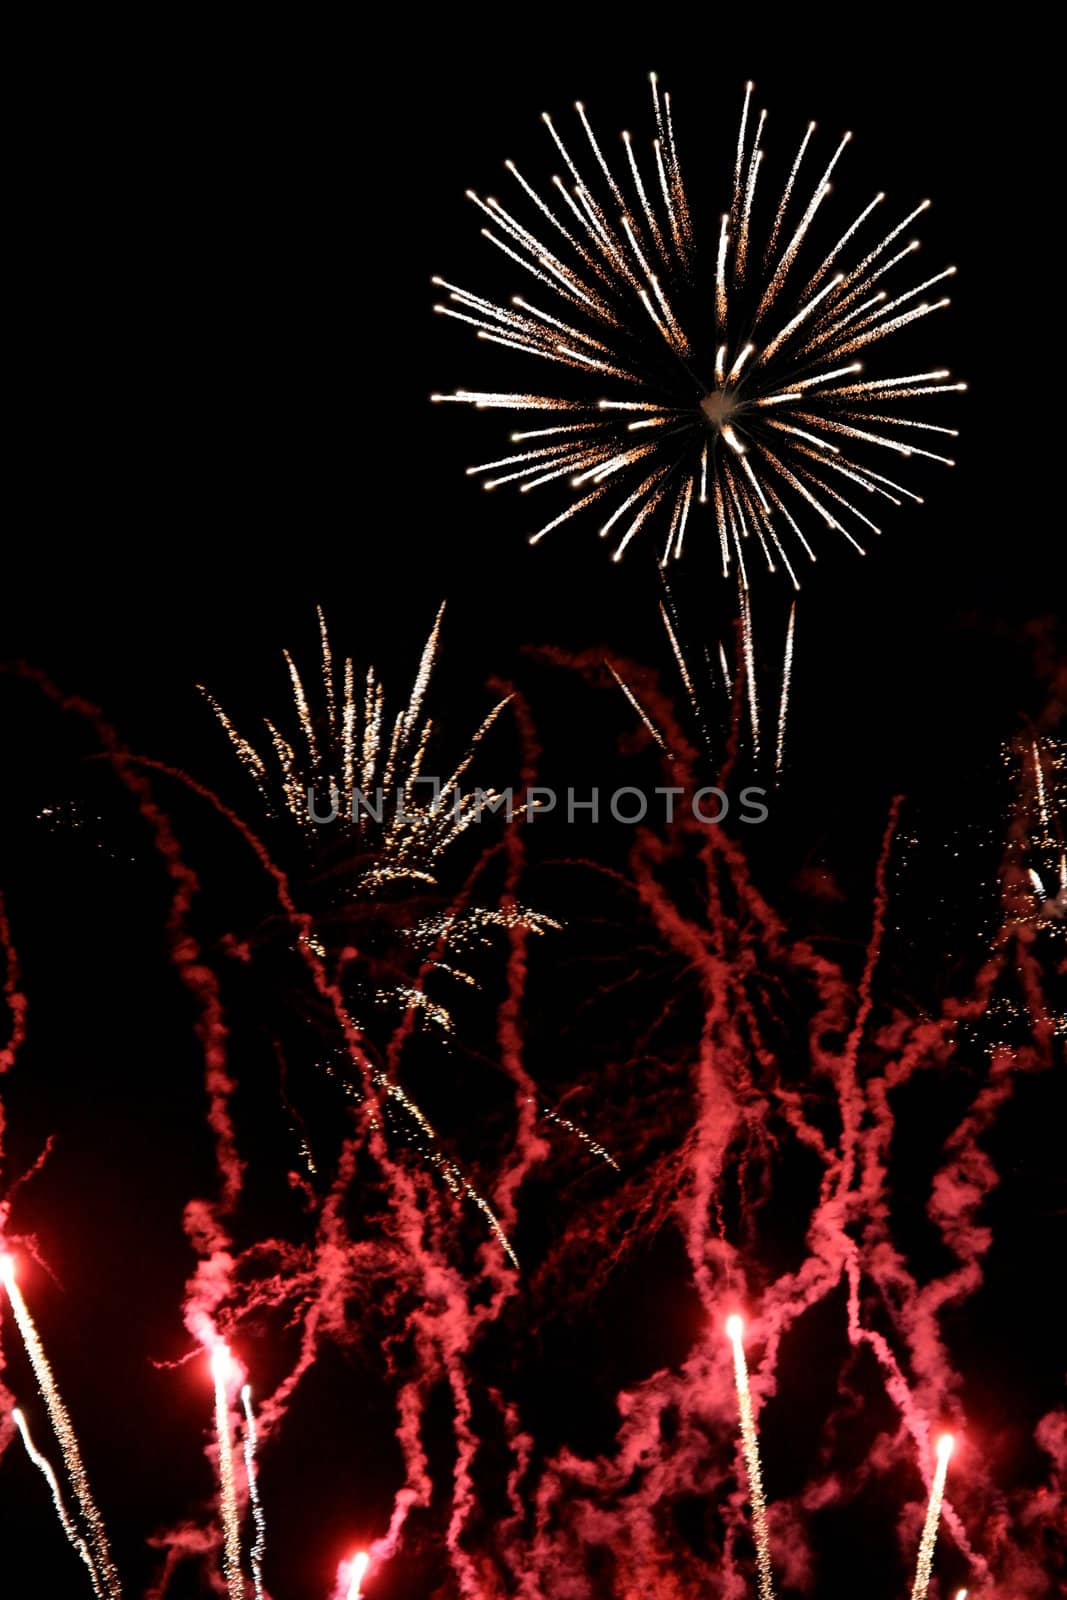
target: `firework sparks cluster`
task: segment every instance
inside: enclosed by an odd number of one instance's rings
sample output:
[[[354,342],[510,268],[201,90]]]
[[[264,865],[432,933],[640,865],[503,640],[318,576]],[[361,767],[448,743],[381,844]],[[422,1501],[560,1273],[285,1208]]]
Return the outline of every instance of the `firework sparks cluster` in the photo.
[[[875,377],[864,365],[881,341],[948,305],[943,289],[956,270],[952,265],[912,283],[906,276],[919,243],[910,232],[931,203],[926,199],[900,216],[879,191],[847,222],[825,253],[816,244],[834,177],[851,140],[849,132],[822,158],[814,122],[807,126],[781,190],[765,195],[765,110],[756,115],[752,83],[746,89],[738,134],[731,198],[712,239],[692,215],[676,146],[671,100],[652,75],[656,135],[643,151],[626,131],[622,166],[609,162],[582,103],[578,103],[580,158],[546,113],[545,127],[566,174],[539,188],[507,161],[514,202],[467,193],[483,218],[482,234],[539,297],[536,303],[517,293],[505,304],[435,277],[447,296],[436,310],[477,330],[477,338],[565,376],[557,392],[458,390],[435,401],[517,414],[524,425],[510,436],[515,450],[467,469],[488,489],[511,483],[525,493],[549,484],[569,492],[568,503],[529,536],[535,544],[580,512],[590,511],[618,561],[642,529],[657,529],[662,563],[681,557],[690,525],[704,509],[718,542],[721,569],[747,589],[752,561],[783,572],[799,588],[798,566],[818,554],[804,528],[822,524],[858,549],[881,530],[877,509],[923,498],[887,470],[915,458],[953,465],[944,448],[957,432],[910,403],[936,404],[965,387],[941,367]]]

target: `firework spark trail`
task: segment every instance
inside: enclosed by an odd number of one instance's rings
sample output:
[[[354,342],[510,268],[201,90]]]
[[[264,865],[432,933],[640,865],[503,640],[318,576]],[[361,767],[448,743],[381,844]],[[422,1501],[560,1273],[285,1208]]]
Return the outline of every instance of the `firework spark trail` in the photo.
[[[219,1508],[223,1534],[223,1569],[229,1600],[244,1600],[245,1587],[241,1564],[241,1542],[228,1389],[234,1380],[235,1368],[229,1349],[225,1344],[217,1344],[212,1352],[211,1363],[215,1400],[214,1406],[219,1478]]]
[[[34,1446],[27,1423],[21,1410],[17,1408],[12,1411],[12,1417],[18,1429],[29,1457],[42,1474],[48,1486],[56,1513],[68,1541],[87,1567],[95,1596],[103,1597],[106,1592],[101,1585],[90,1550],[70,1517],[65,1505],[60,1488],[50,1463]]]
[[[656,727],[634,692],[609,661],[604,662],[619,688],[656,744],[666,752],[667,748],[662,735]]]
[[[932,1574],[932,1568],[948,1466],[953,1451],[953,1438],[949,1435],[944,1435],[938,1440],[936,1466],[932,1482],[928,1507],[920,1541],[916,1573],[912,1590],[912,1600],[925,1600]]]
[[[74,1428],[58,1388],[34,1322],[17,1283],[13,1258],[6,1254],[0,1257],[0,1280],[3,1284],[61,1452],[102,1593],[109,1600],[120,1600],[122,1591],[118,1576],[113,1564],[105,1528],[91,1491]]]
[[[666,601],[660,603],[660,616],[667,634],[673,656],[690,704],[695,714],[698,726],[706,749],[711,751],[711,740],[708,732],[704,706],[697,692],[679,637],[680,629],[675,615],[673,597],[665,580]]]
[[[785,739],[791,683],[794,642],[796,607],[795,602],[790,611],[786,640],[779,711],[775,767],[776,775],[780,776],[783,768]]]
[[[688,208],[657,79],[651,93],[659,136],[653,147],[675,250],[668,252],[631,135],[622,136],[638,207],[631,211],[580,101],[575,108],[595,158],[596,182],[587,185],[551,118],[543,119],[576,187],[556,181],[549,201],[508,163],[524,195],[563,241],[558,257],[496,202],[467,191],[469,199],[508,233],[508,246],[486,230],[493,243],[563,299],[564,317],[536,309],[519,297],[503,305],[435,277],[448,296],[434,310],[476,328],[478,337],[597,380],[586,400],[514,392],[458,390],[432,399],[476,407],[573,413],[559,429],[519,429],[511,442],[539,441],[495,463],[513,469],[485,483],[518,482],[523,492],[546,483],[596,484],[529,536],[535,543],[583,507],[603,509],[602,536],[624,518],[613,556],[617,560],[640,529],[663,514],[669,521],[662,562],[679,558],[691,504],[707,505],[709,479],[721,538],[726,504],[738,561],[742,540],[756,539],[772,572],[779,558],[798,583],[775,526],[780,515],[812,560],[815,556],[778,490],[792,491],[830,528],[857,544],[840,516],[874,524],[832,486],[832,473],[842,473],[872,494],[882,481],[866,457],[881,451],[930,455],[851,424],[878,412],[879,396],[891,389],[898,398],[957,391],[962,384],[916,382],[910,377],[838,381],[859,366],[840,366],[840,357],[879,341],[949,302],[922,302],[895,316],[894,310],[955,271],[952,267],[903,292],[872,288],[876,282],[912,256],[914,244],[884,260],[891,242],[930,204],[925,201],[870,247],[859,242],[885,195],[868,202],[784,305],[786,279],[810,247],[808,235],[852,134],[840,140],[773,269],[780,231],[815,124],[809,124],[777,206],[761,273],[748,271],[766,113],[750,119],[752,85],[746,87],[735,157],[731,206],[718,227],[713,279],[718,339],[715,357],[697,347],[684,326],[700,270],[687,225]],[[578,220],[585,237],[578,241],[553,209],[563,201]],[[843,434],[863,448],[845,460],[830,433]],[[951,432],[923,419],[897,418],[903,425]],[[635,429],[648,429],[650,443],[634,445]],[[620,473],[615,510],[608,480]],[[784,459],[766,448],[769,437],[778,440]],[[665,279],[651,268],[656,259],[664,263]],[[627,421],[626,412],[647,413],[640,421]],[[573,250],[577,269],[563,260]],[[694,330],[703,312],[693,307]]]
[[[757,1432],[753,1409],[743,1342],[743,1322],[736,1314],[728,1320],[727,1330],[733,1349],[735,1377],[740,1413],[743,1448],[752,1510],[752,1523],[757,1555],[757,1566],[760,1600],[774,1600],[773,1574],[771,1565],[766,1501],[764,1493]]]
[[[256,1464],[257,1436],[250,1385],[246,1384],[241,1389],[241,1399],[245,1418],[244,1457],[249,1498],[255,1531],[250,1556],[256,1600],[263,1600],[262,1567],[266,1543],[266,1523],[258,1486],[258,1473]]]
[[[743,659],[754,754],[758,758],[760,751],[760,721],[750,598],[747,589],[743,588],[740,594]]]

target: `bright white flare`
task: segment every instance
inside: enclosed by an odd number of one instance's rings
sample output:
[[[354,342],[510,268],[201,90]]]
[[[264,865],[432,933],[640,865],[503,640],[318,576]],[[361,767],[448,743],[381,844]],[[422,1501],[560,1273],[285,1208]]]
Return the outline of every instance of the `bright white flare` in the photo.
[[[484,221],[483,234],[513,265],[550,293],[552,310],[515,295],[498,302],[435,276],[443,297],[434,310],[476,329],[478,338],[567,374],[565,393],[457,390],[432,399],[490,409],[564,413],[559,427],[522,429],[511,438],[536,438],[536,446],[467,469],[484,477],[486,489],[508,481],[524,492],[549,483],[574,490],[568,503],[530,535],[533,543],[586,507],[593,507],[618,559],[641,528],[659,527],[662,563],[679,558],[690,505],[715,504],[707,522],[720,535],[723,574],[735,571],[747,586],[743,548],[759,546],[771,571],[781,565],[798,584],[785,550],[794,534],[810,556],[789,505],[856,543],[856,525],[880,531],[855,500],[900,502],[876,467],[880,452],[949,459],[855,425],[876,416],[888,389],[895,400],[959,391],[946,372],[841,382],[861,365],[840,358],[869,349],[949,303],[916,298],[956,271],[952,266],[909,286],[893,274],[906,272],[919,241],[891,248],[931,202],[879,222],[886,196],[881,191],[850,217],[829,252],[817,247],[816,218],[831,194],[831,177],[853,136],[842,136],[806,200],[793,190],[815,126],[809,123],[778,199],[766,193],[765,111],[756,115],[747,85],[739,128],[730,209],[709,223],[698,251],[673,137],[665,135],[658,81],[652,79],[658,135],[647,155],[627,132],[617,174],[580,103],[578,139],[587,157],[587,173],[550,117],[543,120],[570,179],[554,178],[547,199],[509,162],[517,214],[468,190]],[[905,429],[953,432],[930,420],[895,416],[878,419]],[[707,305],[714,307],[714,328],[704,327]],[[624,420],[627,411],[649,414],[637,423]]]
[[[920,1543],[916,1574],[912,1591],[912,1600],[925,1600],[931,1578],[933,1560],[949,1462],[954,1448],[953,1436],[945,1434],[938,1440],[936,1450],[936,1463],[928,1506]]]
[[[763,1484],[757,1433],[743,1343],[744,1326],[741,1316],[733,1315],[727,1319],[726,1330],[733,1347],[735,1377],[739,1406],[743,1450],[748,1481],[757,1564],[759,1600],[774,1600],[773,1574],[771,1565],[766,1500]]]
[[[211,1352],[211,1367],[215,1391],[215,1421],[218,1456],[220,1514],[223,1531],[223,1568],[229,1600],[245,1600],[245,1587],[241,1566],[240,1528],[238,1515],[232,1433],[229,1406],[229,1390],[239,1375],[228,1346],[219,1342]]]
[[[59,1446],[92,1559],[92,1566],[99,1586],[97,1592],[108,1600],[121,1600],[121,1586],[112,1559],[105,1529],[91,1491],[71,1419],[58,1389],[37,1330],[18,1285],[14,1258],[6,1253],[0,1256],[0,1276],[42,1396]]]
[[[351,1563],[350,1586],[347,1592],[346,1600],[362,1600],[363,1594],[362,1584],[370,1563],[370,1558],[367,1552],[358,1552]]]

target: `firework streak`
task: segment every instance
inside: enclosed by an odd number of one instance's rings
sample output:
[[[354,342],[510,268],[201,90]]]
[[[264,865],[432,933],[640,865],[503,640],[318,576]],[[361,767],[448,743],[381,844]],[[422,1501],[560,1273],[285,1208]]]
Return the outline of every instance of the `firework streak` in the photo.
[[[16,1281],[14,1260],[5,1254],[0,1260],[0,1276],[42,1396],[59,1446],[92,1559],[90,1565],[99,1594],[113,1600],[121,1596],[121,1587],[113,1565],[105,1529],[90,1488],[73,1425],[57,1386],[34,1322]]]
[[[935,1468],[927,1511],[921,1537],[916,1573],[912,1590],[912,1600],[924,1600],[928,1593],[949,1461],[953,1450],[953,1438],[945,1434],[938,1442]]]
[[[262,1600],[263,1595],[262,1568],[266,1545],[266,1523],[258,1488],[258,1477],[256,1465],[257,1438],[250,1387],[246,1383],[240,1392],[245,1419],[244,1455],[247,1484],[255,1531],[250,1557],[256,1600]]]
[[[770,1555],[766,1502],[762,1478],[758,1439],[743,1342],[743,1319],[735,1315],[728,1320],[727,1330],[732,1346],[741,1425],[742,1442],[752,1510],[752,1523],[757,1555],[757,1568],[760,1600],[774,1600],[773,1576]]]
[[[232,1433],[228,1389],[234,1378],[234,1365],[228,1348],[220,1343],[212,1353],[211,1364],[215,1395],[215,1422],[219,1478],[219,1506],[223,1532],[223,1568],[230,1600],[244,1600],[245,1588],[241,1567],[241,1545],[237,1502]]]
[[[48,1486],[56,1513],[67,1539],[87,1567],[94,1592],[98,1597],[104,1594],[90,1550],[69,1516],[60,1488],[50,1463],[34,1446],[26,1421],[21,1411],[16,1408],[12,1413],[12,1418],[18,1429],[27,1453],[44,1478]]]
[[[870,512],[922,497],[883,470],[885,462],[918,459],[953,465],[942,441],[957,431],[913,412],[910,403],[962,390],[942,367],[870,377],[863,360],[882,340],[949,304],[940,289],[956,270],[952,265],[915,283],[898,281],[918,244],[909,231],[930,201],[879,223],[886,196],[878,192],[840,230],[828,251],[817,245],[815,223],[851,134],[816,162],[811,123],[776,202],[761,183],[765,113],[752,116],[752,83],[745,89],[730,205],[713,230],[696,227],[678,162],[670,99],[652,76],[656,134],[641,162],[628,132],[622,176],[609,163],[580,102],[576,105],[583,155],[579,159],[546,113],[544,126],[569,175],[540,191],[509,161],[517,209],[467,191],[484,222],[482,234],[535,289],[502,303],[435,277],[448,296],[434,308],[519,362],[565,378],[561,392],[459,389],[434,401],[518,414],[509,452],[467,468],[488,490],[509,483],[525,493],[549,484],[570,498],[529,536],[533,544],[589,508],[619,560],[642,529],[657,529],[662,564],[681,557],[690,523],[702,514],[719,549],[720,568],[747,589],[753,557],[798,586],[797,564],[817,555],[801,523],[822,524],[862,553],[861,540],[882,531]],[[764,246],[756,245],[757,223],[766,225]]]

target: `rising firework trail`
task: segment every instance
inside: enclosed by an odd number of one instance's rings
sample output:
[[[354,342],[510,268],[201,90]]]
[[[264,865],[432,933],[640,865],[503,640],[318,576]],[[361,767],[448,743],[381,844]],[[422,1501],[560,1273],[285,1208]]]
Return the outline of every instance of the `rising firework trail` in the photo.
[[[105,1528],[91,1491],[74,1428],[61,1396],[34,1322],[17,1283],[14,1258],[7,1254],[0,1256],[0,1276],[49,1416],[59,1446],[92,1559],[99,1591],[108,1600],[118,1600],[122,1592],[118,1576],[113,1565]]]
[[[266,1524],[258,1486],[258,1475],[256,1463],[257,1437],[250,1386],[246,1383],[240,1391],[245,1420],[244,1457],[249,1498],[255,1531],[250,1556],[256,1600],[263,1600],[262,1568],[266,1541]]]
[[[67,1539],[87,1567],[94,1592],[98,1597],[105,1594],[100,1582],[89,1548],[77,1529],[67,1510],[60,1488],[50,1463],[36,1448],[32,1440],[27,1423],[20,1409],[16,1409],[11,1413],[28,1455],[43,1476],[49,1488],[56,1513]]]
[[[219,1505],[223,1534],[223,1569],[229,1600],[244,1600],[245,1589],[241,1567],[241,1550],[234,1461],[228,1390],[235,1377],[235,1366],[228,1347],[220,1342],[213,1350],[211,1360],[215,1397],[215,1422],[218,1456],[219,1490]]]
[[[753,1411],[747,1366],[743,1343],[743,1320],[735,1314],[727,1320],[727,1332],[732,1344],[736,1385],[740,1416],[742,1441],[752,1512],[752,1525],[756,1551],[759,1600],[774,1600],[773,1574],[771,1565],[766,1501],[762,1478],[757,1429]]]
[[[625,166],[613,171],[579,101],[581,158],[546,113],[544,125],[570,176],[540,190],[506,162],[518,191],[508,204],[467,191],[483,220],[482,234],[536,290],[537,304],[516,293],[503,303],[435,276],[444,296],[434,308],[549,378],[538,386],[434,394],[434,401],[519,414],[508,452],[466,469],[488,489],[514,484],[523,493],[548,485],[568,497],[529,537],[533,544],[588,509],[619,560],[641,530],[656,531],[662,565],[681,556],[690,524],[701,520],[718,550],[722,571],[748,587],[753,557],[799,586],[798,563],[817,556],[801,523],[823,525],[861,552],[881,525],[870,512],[922,498],[882,469],[885,462],[921,460],[953,465],[942,441],[957,434],[909,405],[962,390],[942,366],[870,376],[863,359],[889,336],[949,304],[941,289],[957,270],[952,265],[912,283],[905,271],[919,245],[909,232],[930,201],[880,221],[887,199],[879,192],[835,230],[830,250],[817,245],[815,224],[852,135],[848,133],[812,169],[814,123],[809,125],[777,203],[762,184],[764,115],[751,116],[753,84],[746,86],[729,209],[702,230],[693,219],[677,156],[670,99],[652,75],[656,135],[639,162],[636,142],[624,132]]]
[[[916,1573],[912,1590],[912,1600],[925,1600],[929,1587],[949,1461],[952,1454],[954,1441],[951,1435],[943,1435],[938,1441],[936,1455],[936,1465],[920,1543]]]
[[[345,1581],[349,1584],[344,1593],[344,1600],[363,1600],[364,1591],[362,1585],[370,1564],[369,1554],[365,1552],[358,1552],[353,1558],[348,1571],[345,1575]]]

